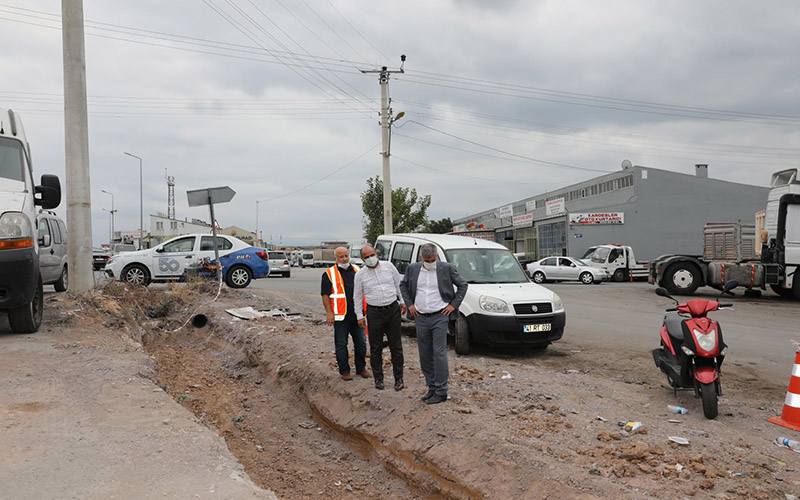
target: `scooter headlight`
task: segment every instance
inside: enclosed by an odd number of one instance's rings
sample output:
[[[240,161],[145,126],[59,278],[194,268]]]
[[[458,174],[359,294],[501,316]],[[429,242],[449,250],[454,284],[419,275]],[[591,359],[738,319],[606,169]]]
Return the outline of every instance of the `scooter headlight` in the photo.
[[[721,356],[725,356],[727,351],[727,346],[726,346],[721,350],[720,355]]]
[[[680,347],[684,353],[689,356],[691,356],[695,355],[695,353],[691,351],[691,349],[684,345]]]
[[[716,342],[716,330],[714,329],[709,332],[705,334],[696,329],[692,329],[692,333],[698,346],[705,351],[710,352],[715,348]]]

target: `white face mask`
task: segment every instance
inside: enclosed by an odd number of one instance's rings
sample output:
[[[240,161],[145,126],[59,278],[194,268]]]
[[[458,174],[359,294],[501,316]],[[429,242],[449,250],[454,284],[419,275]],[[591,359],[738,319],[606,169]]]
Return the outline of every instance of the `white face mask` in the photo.
[[[432,271],[436,269],[436,262],[424,262],[423,260],[422,264],[425,269],[429,271]]]
[[[350,267],[351,263],[349,261],[345,263],[338,263],[338,265],[341,269],[346,270]]]
[[[373,267],[377,266],[378,262],[378,260],[377,256],[373,256],[364,260],[364,263],[369,267]]]

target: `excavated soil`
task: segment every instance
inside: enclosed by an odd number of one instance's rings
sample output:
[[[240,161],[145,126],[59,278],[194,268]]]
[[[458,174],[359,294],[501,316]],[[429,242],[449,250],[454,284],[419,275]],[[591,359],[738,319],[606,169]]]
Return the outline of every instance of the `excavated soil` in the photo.
[[[425,390],[413,337],[404,337],[406,390],[376,391],[371,380],[341,381],[336,368],[331,328],[322,323],[317,296],[224,288],[217,301],[215,286],[190,284],[140,291],[111,286],[92,299],[101,323],[116,326],[139,324],[135,334],[155,360],[164,389],[221,434],[255,483],[271,489],[281,498],[608,498],[795,498],[800,488],[797,453],[774,446],[767,437],[779,432],[765,418],[780,414],[785,388],[760,380],[753,370],[743,365],[725,379],[727,391],[720,401],[720,416],[715,420],[704,419],[692,394],[667,391],[652,363],[638,352],[582,350],[567,338],[545,350],[518,353],[478,349],[467,357],[450,352],[450,401],[429,407],[418,399]],[[264,310],[279,307],[302,314],[240,321],[224,310],[245,305]],[[206,327],[181,326],[198,309],[210,319]],[[686,416],[669,413],[665,406],[676,402],[697,409]],[[629,433],[620,425],[628,421],[643,421],[643,428]],[[681,446],[669,440],[670,435],[685,438],[690,444]],[[387,349],[385,371],[391,373]]]

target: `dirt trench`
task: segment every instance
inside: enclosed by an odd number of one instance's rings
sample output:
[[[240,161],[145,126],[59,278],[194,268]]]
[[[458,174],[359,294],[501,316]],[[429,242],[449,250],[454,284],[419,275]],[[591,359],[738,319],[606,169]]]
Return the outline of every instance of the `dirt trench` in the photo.
[[[336,498],[615,498],[791,498],[800,486],[794,454],[777,449],[762,438],[774,432],[763,417],[781,410],[758,386],[744,398],[722,399],[723,412],[717,421],[705,421],[696,412],[678,417],[665,414],[665,407],[676,398],[653,380],[651,369],[635,364],[628,373],[611,380],[596,376],[615,367],[596,366],[596,353],[582,352],[566,340],[546,353],[508,354],[480,350],[468,357],[450,354],[451,388],[449,402],[427,407],[417,397],[426,389],[417,363],[415,339],[404,338],[406,390],[376,391],[371,379],[339,380],[330,329],[307,312],[293,319],[269,318],[247,321],[233,319],[224,309],[250,304],[259,309],[300,305],[304,301],[269,292],[254,294],[223,289],[221,300],[203,307],[211,322],[204,328],[167,333],[183,322],[192,306],[156,319],[139,320],[146,350],[155,358],[164,388],[208,425],[217,429],[255,482],[271,489],[281,498],[332,496]],[[616,422],[634,417],[645,422],[645,430],[627,433]],[[674,434],[690,438],[690,447],[680,447],[666,438]],[[388,353],[384,354],[385,372],[390,373]],[[690,399],[677,402],[692,406]]]

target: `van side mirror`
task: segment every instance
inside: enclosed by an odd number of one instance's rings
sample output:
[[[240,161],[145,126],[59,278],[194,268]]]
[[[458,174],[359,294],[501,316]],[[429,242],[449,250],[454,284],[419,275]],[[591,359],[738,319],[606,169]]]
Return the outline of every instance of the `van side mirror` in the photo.
[[[51,236],[48,234],[44,235],[42,235],[39,239],[39,246],[45,247],[49,247],[51,244]]]
[[[41,185],[35,186],[35,193],[42,196],[39,198],[35,198],[35,204],[41,206],[46,209],[53,209],[59,207],[61,200],[61,190],[59,178],[57,176],[48,174],[41,175]]]

